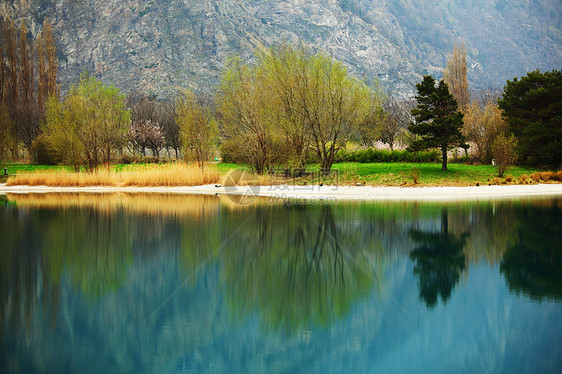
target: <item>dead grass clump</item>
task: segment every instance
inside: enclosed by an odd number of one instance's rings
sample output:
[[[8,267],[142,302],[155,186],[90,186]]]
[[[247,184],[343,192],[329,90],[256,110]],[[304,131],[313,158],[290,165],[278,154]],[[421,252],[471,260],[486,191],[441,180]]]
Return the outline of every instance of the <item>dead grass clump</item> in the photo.
[[[117,173],[112,173],[105,171],[90,173],[53,172],[42,174],[22,174],[11,177],[7,180],[7,185],[12,186],[24,185],[33,186],[70,187],[105,186],[115,187],[122,186],[156,187],[165,186],[191,186],[217,183],[221,176],[215,169],[207,168],[203,170],[195,166],[177,163],[176,164],[132,166]]]
[[[507,177],[506,175],[505,182],[510,183],[512,183],[514,179],[513,176],[509,175]]]
[[[534,181],[538,182],[542,181],[547,182],[549,181],[562,182],[562,171],[557,171],[559,172],[537,172],[532,174],[531,177]]]
[[[524,174],[519,177],[519,184],[526,184],[527,181],[529,177],[525,174]]]

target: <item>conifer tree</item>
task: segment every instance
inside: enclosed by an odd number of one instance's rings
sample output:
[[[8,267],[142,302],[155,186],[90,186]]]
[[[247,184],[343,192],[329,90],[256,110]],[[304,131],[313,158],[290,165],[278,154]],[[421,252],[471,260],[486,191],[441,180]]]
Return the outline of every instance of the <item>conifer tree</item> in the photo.
[[[418,92],[415,97],[417,101],[417,107],[412,110],[415,121],[409,125],[409,131],[421,137],[410,146],[410,150],[418,150],[432,148],[439,148],[442,152],[442,170],[447,171],[447,150],[455,146],[469,147],[465,143],[465,138],[461,132],[463,124],[463,114],[458,111],[458,103],[450,92],[447,85],[442,79],[436,88],[435,80],[430,76],[424,76],[423,81],[416,85]]]

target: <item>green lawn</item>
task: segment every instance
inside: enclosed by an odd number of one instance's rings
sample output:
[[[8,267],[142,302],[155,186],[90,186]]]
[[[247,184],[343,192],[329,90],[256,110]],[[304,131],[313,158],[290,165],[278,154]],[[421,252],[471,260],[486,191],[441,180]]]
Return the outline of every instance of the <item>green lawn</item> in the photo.
[[[464,185],[487,184],[497,178],[497,168],[490,165],[480,165],[448,164],[448,171],[441,171],[441,163],[339,163],[334,165],[333,170],[339,171],[339,178],[342,184],[348,184],[363,183],[369,185],[389,185],[393,186],[408,185]],[[520,167],[512,167],[505,173],[504,177],[511,176],[514,180],[518,180],[522,174],[528,176],[538,170]]]

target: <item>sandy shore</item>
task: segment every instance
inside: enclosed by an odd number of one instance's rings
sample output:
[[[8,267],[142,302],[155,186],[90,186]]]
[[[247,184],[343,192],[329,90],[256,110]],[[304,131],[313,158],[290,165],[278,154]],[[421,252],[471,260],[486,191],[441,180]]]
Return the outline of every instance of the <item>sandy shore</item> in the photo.
[[[259,197],[272,197],[297,201],[302,200],[388,200],[437,201],[505,199],[523,197],[547,197],[562,196],[562,184],[513,185],[499,186],[443,187],[406,187],[336,186],[319,186],[315,185],[303,186],[280,185],[272,186],[246,187],[228,187],[212,185],[208,185],[189,187],[56,187],[34,186],[8,186],[0,183],[0,194],[14,193],[18,194],[39,193],[162,193],[175,194],[224,195],[242,195],[248,198]]]

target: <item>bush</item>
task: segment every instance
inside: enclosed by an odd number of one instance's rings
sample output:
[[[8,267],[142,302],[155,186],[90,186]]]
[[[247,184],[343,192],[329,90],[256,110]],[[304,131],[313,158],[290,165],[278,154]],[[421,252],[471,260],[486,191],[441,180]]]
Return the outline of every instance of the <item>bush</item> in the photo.
[[[136,158],[134,156],[130,155],[123,155],[117,159],[117,164],[131,164],[136,162]]]
[[[338,153],[338,162],[348,162],[371,163],[398,162],[423,162],[421,163],[435,162],[439,160],[439,152],[435,150],[430,151],[412,152],[405,150],[396,150],[392,151],[388,150],[382,150],[369,148],[364,150],[352,151],[353,152],[343,150]]]
[[[55,165],[61,162],[60,158],[56,156],[55,152],[54,152],[49,148],[48,144],[43,135],[39,135],[33,142],[31,146],[30,152],[32,159],[32,163],[39,165]]]
[[[530,178],[537,182],[544,181],[555,181],[562,182],[562,171],[557,171],[559,172],[539,172],[533,173]]]
[[[138,162],[138,163],[143,164],[148,164],[153,163],[155,164],[160,162],[160,160],[158,157],[150,156],[145,156],[141,158],[140,158]]]

